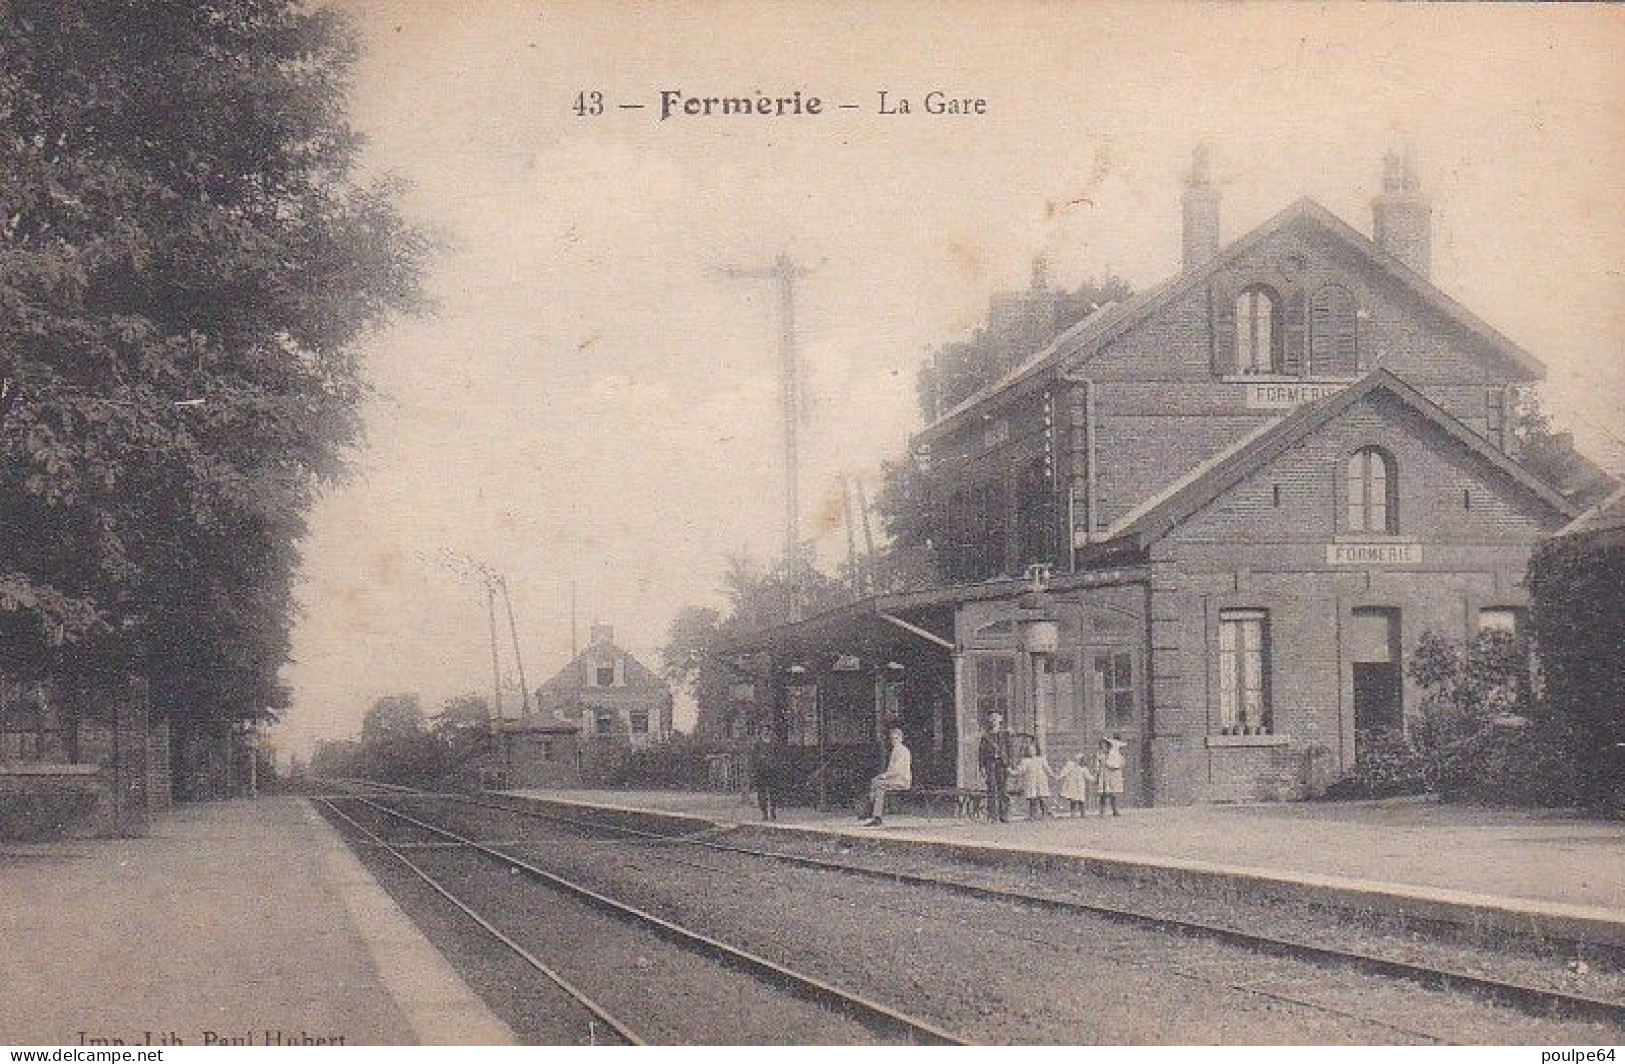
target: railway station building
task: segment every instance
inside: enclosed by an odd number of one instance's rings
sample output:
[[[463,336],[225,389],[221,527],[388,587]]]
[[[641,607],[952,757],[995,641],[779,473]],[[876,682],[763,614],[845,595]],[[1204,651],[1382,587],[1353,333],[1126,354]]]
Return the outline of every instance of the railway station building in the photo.
[[[1512,421],[1518,389],[1542,379],[1541,363],[1430,281],[1431,206],[1408,159],[1388,157],[1370,238],[1316,203],[1302,199],[1231,244],[1219,243],[1219,195],[1200,156],[1186,180],[1182,270],[1163,284],[1098,310],[1013,366],[1003,378],[944,411],[911,442],[930,495],[926,513],[941,586],[871,598],[767,632],[748,645],[755,710],[787,743],[804,797],[843,802],[872,774],[887,724],[900,723],[914,752],[916,788],[980,788],[975,745],[988,713],[1000,710],[1014,731],[1038,738],[1052,764],[1111,735],[1124,741],[1129,802],[1156,804],[1303,798],[1350,772],[1363,742],[1384,729],[1405,729],[1419,701],[1402,665],[1424,631],[1461,641],[1485,626],[1521,630],[1528,604],[1524,578],[1532,548],[1573,519],[1579,508],[1517,461]]]

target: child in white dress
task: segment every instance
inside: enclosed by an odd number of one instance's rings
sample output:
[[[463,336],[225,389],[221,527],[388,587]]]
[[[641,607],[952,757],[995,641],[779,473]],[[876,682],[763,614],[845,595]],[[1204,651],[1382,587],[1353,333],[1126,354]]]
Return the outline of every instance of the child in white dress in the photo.
[[[1095,777],[1085,763],[1085,754],[1080,751],[1066,762],[1059,776],[1059,796],[1070,803],[1070,808],[1074,817],[1081,818],[1087,814],[1088,786],[1095,781]]]
[[[1121,740],[1113,737],[1101,739],[1094,763],[1094,770],[1099,782],[1099,805],[1101,816],[1105,815],[1109,802],[1112,816],[1118,816],[1118,796],[1125,792],[1125,760]]]
[[[1047,801],[1050,796],[1050,777],[1054,774],[1036,741],[1031,741],[1026,748],[1026,754],[1017,765],[1015,771],[1020,788],[1028,803],[1029,821],[1049,816]]]

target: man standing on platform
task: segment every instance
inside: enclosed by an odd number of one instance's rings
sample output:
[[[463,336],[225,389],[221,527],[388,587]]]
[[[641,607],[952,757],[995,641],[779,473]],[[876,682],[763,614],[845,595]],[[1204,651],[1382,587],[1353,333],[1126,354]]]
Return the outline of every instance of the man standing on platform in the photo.
[[[769,729],[763,727],[749,751],[749,768],[751,783],[755,791],[763,820],[777,820],[777,816],[782,782],[782,761],[778,745]]]
[[[979,765],[986,784],[989,820],[1009,823],[1008,777],[1011,763],[1011,733],[1005,729],[1003,715],[993,711],[988,717],[988,725],[981,738],[979,746]]]

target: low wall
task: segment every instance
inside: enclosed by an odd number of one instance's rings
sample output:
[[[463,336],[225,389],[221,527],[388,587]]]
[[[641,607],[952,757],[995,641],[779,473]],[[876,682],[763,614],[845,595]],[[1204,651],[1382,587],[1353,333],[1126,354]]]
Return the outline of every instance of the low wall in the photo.
[[[25,841],[53,838],[107,837],[116,833],[111,780],[97,765],[62,763],[0,763],[0,840]]]

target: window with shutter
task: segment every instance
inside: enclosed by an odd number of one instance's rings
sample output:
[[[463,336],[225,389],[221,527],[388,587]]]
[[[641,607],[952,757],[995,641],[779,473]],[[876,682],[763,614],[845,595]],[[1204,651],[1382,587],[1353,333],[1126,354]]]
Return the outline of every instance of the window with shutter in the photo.
[[[1236,323],[1236,295],[1233,289],[1221,283],[1215,283],[1210,289],[1209,293],[1212,322],[1212,344],[1213,369],[1214,375],[1223,376],[1235,372],[1238,362]]]
[[[1291,376],[1303,376],[1306,357],[1305,314],[1305,295],[1301,288],[1294,286],[1286,294],[1283,334],[1283,341],[1279,363],[1279,372]]]
[[[1311,372],[1317,375],[1350,376],[1358,373],[1357,334],[1357,308],[1351,292],[1339,285],[1327,285],[1317,291],[1311,303],[1310,324]]]

